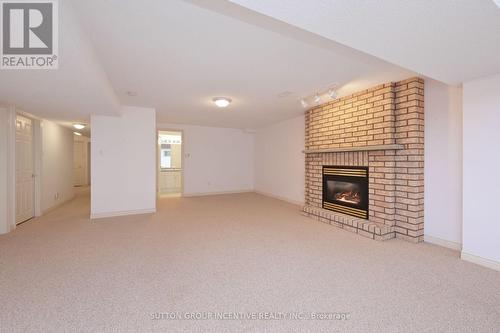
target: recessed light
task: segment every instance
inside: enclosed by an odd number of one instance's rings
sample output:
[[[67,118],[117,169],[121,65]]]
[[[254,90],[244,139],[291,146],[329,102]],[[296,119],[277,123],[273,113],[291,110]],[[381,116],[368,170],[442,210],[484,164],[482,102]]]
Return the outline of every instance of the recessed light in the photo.
[[[82,134],[78,132],[73,132],[74,134],[78,136],[82,136]]]
[[[220,108],[223,108],[228,107],[232,100],[228,98],[224,97],[216,97],[211,100]]]
[[[81,130],[85,128],[86,126],[86,125],[79,123],[75,123],[77,124],[73,124],[73,127],[76,129]]]
[[[289,96],[294,93],[290,92],[292,91],[284,91],[280,93],[276,96],[279,98],[284,98]]]

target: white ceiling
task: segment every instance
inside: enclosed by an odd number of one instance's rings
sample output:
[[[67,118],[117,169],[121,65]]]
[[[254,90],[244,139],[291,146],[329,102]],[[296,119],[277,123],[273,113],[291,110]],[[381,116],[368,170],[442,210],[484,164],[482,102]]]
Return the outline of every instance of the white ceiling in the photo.
[[[112,115],[117,114],[119,103],[98,59],[94,55],[92,45],[90,45],[67,1],[59,1],[59,41],[60,58],[58,70],[0,70],[0,101],[4,104],[12,104],[27,112],[50,119],[65,121],[88,121],[88,116],[93,112]]]
[[[367,53],[435,79],[451,84],[458,84],[478,77],[500,73],[500,8],[491,0],[387,0],[380,1],[364,0],[287,0],[285,6],[282,0],[229,0],[235,3],[295,26]]]
[[[119,0],[75,1],[75,7],[114,88],[120,101],[124,104],[157,108],[157,121],[241,128],[254,128],[296,116],[304,112],[299,102],[300,97],[314,93],[318,89],[335,82],[347,85],[342,92],[347,93],[378,83],[411,76],[411,72],[329,41],[327,46],[319,46],[260,27],[263,16],[227,2],[213,1],[210,8],[198,6],[191,2],[172,0],[127,1]],[[216,108],[210,100],[215,96],[228,96],[234,101],[229,108],[221,110]],[[129,98],[125,91],[136,91],[138,96]],[[276,95],[286,91],[293,93],[281,99]]]
[[[287,0],[287,6],[276,0],[233,0],[244,7],[229,1],[179,0],[104,0],[68,1],[60,1],[60,69],[53,71],[0,71],[0,101],[15,104],[28,112],[54,120],[69,122],[88,122],[90,114],[117,114],[119,104],[156,108],[158,122],[164,122],[242,128],[256,128],[302,114],[304,110],[299,103],[300,98],[337,83],[341,86],[340,93],[344,95],[384,82],[399,80],[421,73],[433,78],[451,82],[498,71],[498,35],[492,36],[498,25],[490,21],[500,10],[492,3],[493,8],[477,0],[474,8],[470,0],[454,1],[458,11],[449,0],[431,1],[362,1],[358,0],[314,1]],[[234,100],[228,109],[218,109],[210,102],[213,96],[228,96]],[[474,50],[459,56],[449,53],[464,45]],[[453,26],[459,18],[471,25],[467,29]],[[491,30],[473,40],[471,36],[487,28]],[[380,58],[412,68],[415,72],[390,63]],[[465,8],[471,11],[471,17],[463,18]],[[126,96],[126,91],[138,92],[136,97]],[[477,62],[469,60],[477,53],[481,54]],[[422,39],[433,29],[432,39]],[[359,18],[354,25],[348,22],[351,18]],[[484,15],[484,21],[476,20],[476,15]],[[352,46],[377,57],[355,50]],[[284,97],[277,96],[284,92],[290,92]],[[437,16],[443,20],[438,26]],[[265,15],[276,16],[279,20]]]

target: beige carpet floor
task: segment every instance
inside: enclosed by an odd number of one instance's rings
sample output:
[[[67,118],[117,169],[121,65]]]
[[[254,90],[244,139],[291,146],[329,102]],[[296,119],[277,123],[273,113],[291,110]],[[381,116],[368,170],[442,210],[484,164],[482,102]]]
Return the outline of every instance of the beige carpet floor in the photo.
[[[43,217],[25,223],[9,234],[0,236],[0,332],[11,332],[318,332],[500,332],[500,273],[460,260],[458,252],[427,244],[412,244],[397,240],[379,243],[303,217],[296,206],[255,194],[243,194],[185,198],[168,198],[160,200],[157,214],[104,219],[93,222],[89,221],[89,199],[87,190],[79,193],[76,199]],[[313,313],[346,313],[346,320],[306,320]],[[225,315],[226,320],[166,319],[170,313],[180,317],[212,314]],[[275,320],[233,319],[237,312],[262,317],[265,312],[274,314]],[[303,319],[285,317],[291,314]]]

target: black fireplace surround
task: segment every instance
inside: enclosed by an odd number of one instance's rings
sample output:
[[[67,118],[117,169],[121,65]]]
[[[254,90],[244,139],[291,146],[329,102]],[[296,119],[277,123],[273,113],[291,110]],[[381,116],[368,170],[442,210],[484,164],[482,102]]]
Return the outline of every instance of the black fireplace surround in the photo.
[[[330,210],[364,219],[368,219],[369,196],[368,187],[368,167],[331,166],[323,166],[323,170],[322,174],[323,178],[323,208]]]

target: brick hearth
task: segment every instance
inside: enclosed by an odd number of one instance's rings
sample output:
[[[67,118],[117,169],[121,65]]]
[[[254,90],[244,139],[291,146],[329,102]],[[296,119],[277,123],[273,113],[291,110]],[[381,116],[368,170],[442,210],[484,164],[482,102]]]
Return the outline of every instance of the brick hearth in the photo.
[[[307,111],[306,116],[306,154],[305,205],[303,209],[304,214],[316,219],[377,240],[384,240],[396,237],[415,242],[423,241],[424,213],[423,201],[424,197],[424,81],[418,77],[398,82],[384,84],[318,106]],[[369,166],[369,219],[365,220],[322,209],[322,165],[349,166]]]

